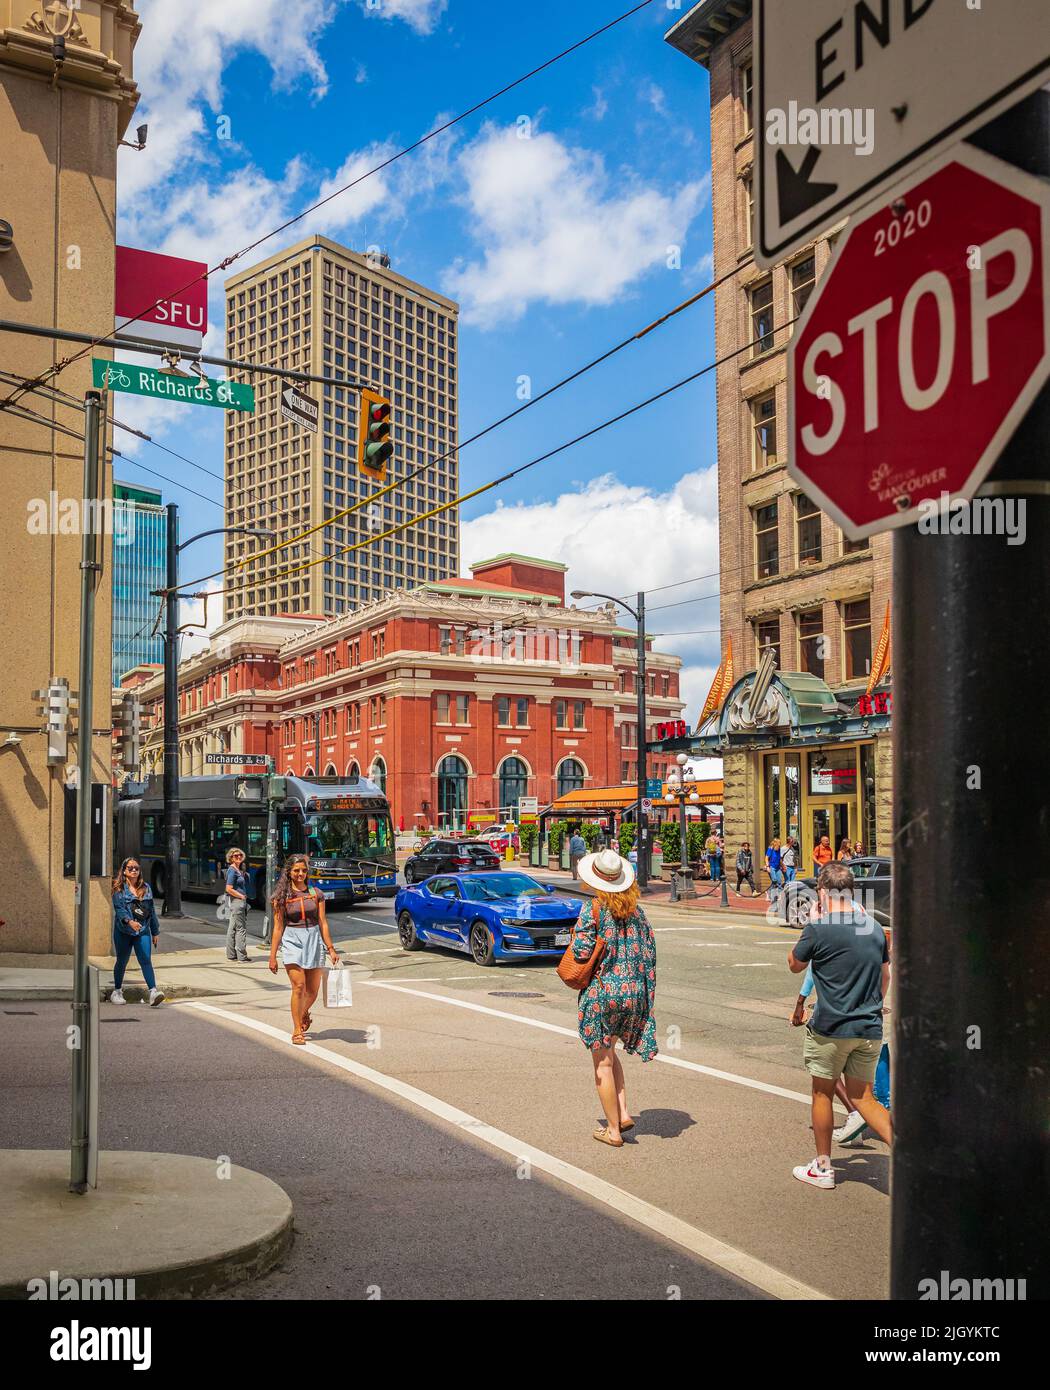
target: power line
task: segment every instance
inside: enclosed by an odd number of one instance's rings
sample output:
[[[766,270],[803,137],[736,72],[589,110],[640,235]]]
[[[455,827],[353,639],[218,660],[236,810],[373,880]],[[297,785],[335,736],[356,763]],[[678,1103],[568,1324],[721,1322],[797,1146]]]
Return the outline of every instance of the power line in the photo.
[[[509,413],[395,481],[325,519],[320,523],[279,544],[252,555],[239,564],[257,563],[267,556],[305,541],[310,536],[335,524],[366,505],[371,505],[398,488],[402,487],[550,396],[603,363],[633,343],[640,340],[704,298],[739,273],[743,267],[738,267],[717,279],[646,326],[623,340]],[[198,582],[225,575],[224,569],[202,577]]]
[[[276,582],[305,571],[326,560],[332,560],[398,534],[408,528],[441,514],[505,483],[536,466],[599,434],[697,380],[727,362],[753,349],[750,343],[717,359],[697,371],[570,440],[465,494],[369,538],[283,571],[271,577],[267,582]],[[770,337],[788,328],[797,320],[793,318],[770,330]],[[219,593],[231,593],[247,587],[247,581],[237,586],[226,585]],[[196,585],[204,580],[199,579],[190,582]]]
[[[111,457],[124,459],[132,466],[140,469],[183,491],[187,492],[225,511],[223,503],[201,493],[145,465],[111,446],[107,446],[107,451]],[[84,436],[72,429],[47,418],[23,405],[17,404],[9,408],[15,416],[39,424],[69,437],[83,444]]]
[[[121,331],[161,305],[175,299],[202,279],[206,280],[217,271],[227,269],[241,258],[335,199],[445,132],[483,108],[612,29],[651,4],[654,0],[641,0],[638,4],[464,111],[294,216],[193,279],[179,289],[155,301],[121,324],[116,331]],[[64,359],[33,379],[23,378],[21,386],[0,401],[0,410],[6,409],[27,390],[47,382],[94,349],[101,340],[99,336],[82,350]]]

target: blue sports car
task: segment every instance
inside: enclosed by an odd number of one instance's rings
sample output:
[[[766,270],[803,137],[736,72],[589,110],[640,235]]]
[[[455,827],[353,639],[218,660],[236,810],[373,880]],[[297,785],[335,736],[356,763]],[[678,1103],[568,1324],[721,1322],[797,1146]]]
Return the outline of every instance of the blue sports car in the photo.
[[[552,896],[555,890],[519,872],[474,873],[455,875],[437,875],[420,884],[407,886],[399,890],[394,904],[400,942],[405,951],[417,951],[430,944],[470,953],[478,966],[491,966],[497,961],[528,956],[559,958],[568,944],[570,930],[578,918],[582,905],[579,900]]]

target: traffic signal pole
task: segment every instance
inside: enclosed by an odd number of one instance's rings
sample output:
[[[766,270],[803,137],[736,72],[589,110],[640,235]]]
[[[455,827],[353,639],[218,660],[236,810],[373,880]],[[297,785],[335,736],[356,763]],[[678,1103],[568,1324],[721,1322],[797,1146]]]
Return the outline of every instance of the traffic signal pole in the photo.
[[[166,615],[164,650],[164,710],[163,789],[165,829],[165,887],[163,917],[181,918],[181,827],[179,791],[178,622],[178,581],[179,555],[178,506],[172,503],[167,505],[167,544],[165,605]]]
[[[896,1019],[892,1111],[894,1121],[891,1298],[914,1301],[923,1294],[922,1280],[966,1280],[973,1299],[973,1280],[1015,1280],[1010,1298],[1050,1297],[1050,1178],[1048,1166],[1050,995],[1050,741],[1045,728],[1044,700],[1050,685],[1050,646],[1045,631],[1050,599],[1050,388],[1044,386],[977,495],[1025,506],[1025,541],[1009,545],[1004,535],[924,535],[911,526],[894,532],[895,802],[893,1014]],[[978,132],[972,144],[1037,176],[1050,177],[1050,97],[1041,90]]]
[[[77,739],[78,769],[76,808],[73,1015],[76,1045],[71,1049],[72,1073],[70,1192],[83,1195],[89,1185],[89,1161],[90,1127],[98,1118],[90,1114],[90,1059],[88,934],[90,917],[93,701],[96,593],[101,569],[101,524],[98,511],[93,512],[96,522],[86,521],[82,527]],[[91,390],[85,396],[83,495],[86,505],[99,500],[100,436],[103,417],[100,393]]]

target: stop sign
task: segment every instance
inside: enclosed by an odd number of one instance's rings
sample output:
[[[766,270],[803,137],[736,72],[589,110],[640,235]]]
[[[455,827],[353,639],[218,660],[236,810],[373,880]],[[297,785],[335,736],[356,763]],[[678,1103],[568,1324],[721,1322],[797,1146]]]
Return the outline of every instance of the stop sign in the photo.
[[[968,145],[959,145],[929,171],[901,185],[890,205],[849,226],[793,334],[788,361],[789,473],[853,540],[916,520],[922,500],[973,496],[1045,381],[1050,369],[1050,186]]]

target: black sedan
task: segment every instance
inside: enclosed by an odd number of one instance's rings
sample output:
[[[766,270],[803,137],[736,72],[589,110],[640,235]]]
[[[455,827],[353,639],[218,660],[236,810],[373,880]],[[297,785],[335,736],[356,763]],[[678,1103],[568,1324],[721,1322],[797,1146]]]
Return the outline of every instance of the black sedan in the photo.
[[[407,860],[404,867],[405,879],[408,884],[419,883],[436,874],[457,874],[473,871],[491,872],[500,869],[501,863],[500,856],[485,842],[447,839],[435,839]]]
[[[854,896],[874,919],[884,927],[891,927],[891,862],[888,857],[864,856],[849,861],[848,865],[855,878]],[[789,925],[800,926],[808,919],[812,906],[817,901],[816,876],[793,880],[785,885],[780,897],[778,906],[780,914]]]

